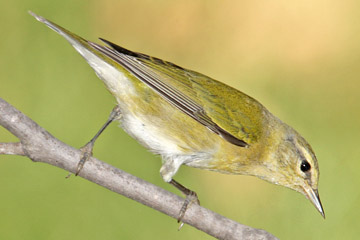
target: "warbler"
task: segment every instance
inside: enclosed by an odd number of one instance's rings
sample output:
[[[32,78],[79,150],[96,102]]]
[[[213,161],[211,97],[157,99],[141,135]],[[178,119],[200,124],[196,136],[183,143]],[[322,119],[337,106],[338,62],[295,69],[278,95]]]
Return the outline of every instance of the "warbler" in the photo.
[[[125,49],[109,41],[99,38],[107,45],[101,45],[84,39],[42,17],[30,12],[37,19],[61,35],[82,55],[117,101],[117,106],[101,131],[114,119],[119,120],[123,129],[143,146],[162,157],[162,165],[160,173],[165,182],[171,183],[188,196],[180,213],[179,220],[183,217],[189,204],[198,201],[196,194],[175,181],[173,177],[182,165],[229,174],[252,175],[272,183],[290,188],[305,195],[325,218],[325,216],[318,192],[319,169],[317,159],[310,145],[299,133],[276,117],[255,99],[225,84],[199,73],[160,59]],[[79,165],[79,171],[84,163]],[[91,150],[94,141],[91,141]]]

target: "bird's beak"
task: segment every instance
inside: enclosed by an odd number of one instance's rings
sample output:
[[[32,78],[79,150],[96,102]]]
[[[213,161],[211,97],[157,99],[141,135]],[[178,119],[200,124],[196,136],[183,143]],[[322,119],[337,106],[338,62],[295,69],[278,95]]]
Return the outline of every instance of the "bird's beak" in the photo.
[[[312,203],[320,213],[323,217],[324,218],[325,218],[325,214],[319,197],[318,191],[317,189],[313,189],[308,185],[305,186],[307,187],[303,187],[303,188],[305,192],[307,197]]]

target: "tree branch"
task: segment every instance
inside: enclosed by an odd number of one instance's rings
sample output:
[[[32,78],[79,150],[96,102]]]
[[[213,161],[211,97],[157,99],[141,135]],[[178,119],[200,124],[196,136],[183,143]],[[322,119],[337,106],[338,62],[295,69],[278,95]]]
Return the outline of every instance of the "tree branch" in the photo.
[[[20,143],[0,143],[0,154],[12,154],[26,156],[36,162],[44,162],[71,172],[75,172],[81,153],[79,150],[67,145],[54,137],[44,129],[38,125],[33,121],[1,98],[0,99],[0,124],[14,135],[19,138]],[[177,218],[184,199],[159,187],[140,179],[95,158],[91,157],[86,163],[79,175],[84,178],[106,188],[143,204],[175,218]],[[198,205],[194,204],[186,211],[183,222],[219,239],[277,239],[272,235],[263,230],[252,228],[238,223],[222,216]]]

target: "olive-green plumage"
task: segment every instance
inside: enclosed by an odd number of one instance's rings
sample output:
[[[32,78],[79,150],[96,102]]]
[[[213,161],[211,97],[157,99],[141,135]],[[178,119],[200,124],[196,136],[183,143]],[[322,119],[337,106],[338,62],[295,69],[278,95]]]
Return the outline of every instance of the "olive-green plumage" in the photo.
[[[273,183],[288,187],[305,195],[324,216],[323,210],[318,195],[318,184],[319,172],[317,160],[313,151],[305,139],[290,127],[274,116],[261,104],[251,97],[227,85],[196,72],[188,70],[163,60],[127,50],[108,41],[100,39],[109,46],[100,45],[86,40],[43,18],[31,13],[37,20],[41,21],[67,39],[70,43],[86,60],[116,99],[121,110],[121,124],[124,130],[153,152],[162,156],[163,165],[160,171],[165,181],[169,182],[182,164],[199,168],[231,174],[242,174],[256,176]]]

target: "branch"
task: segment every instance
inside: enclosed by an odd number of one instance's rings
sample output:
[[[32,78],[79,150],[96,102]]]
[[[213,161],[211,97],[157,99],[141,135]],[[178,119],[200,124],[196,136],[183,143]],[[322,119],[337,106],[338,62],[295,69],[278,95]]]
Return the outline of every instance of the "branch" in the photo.
[[[54,137],[48,132],[22,113],[1,98],[0,99],[0,124],[14,135],[19,138],[20,143],[0,143],[0,154],[12,154],[26,156],[36,162],[44,162],[71,172],[75,172],[78,162],[81,157],[81,153],[79,150],[67,145]],[[129,174],[97,159],[93,157],[87,161],[79,175],[84,178],[108,189],[134,200],[168,215],[176,219],[184,200],[178,196],[150,183]],[[183,222],[219,239],[277,239],[272,235],[263,230],[252,228],[238,223],[200,206],[193,204],[186,212]]]

